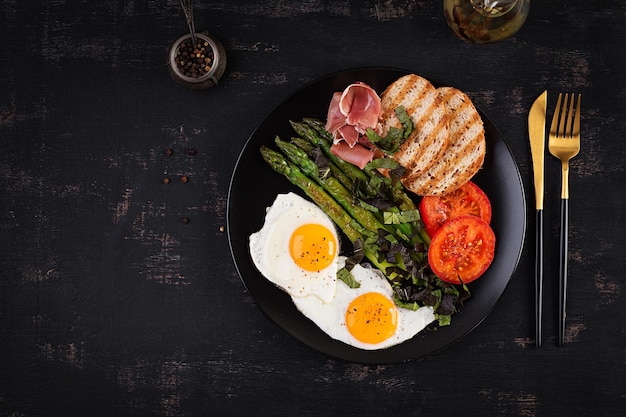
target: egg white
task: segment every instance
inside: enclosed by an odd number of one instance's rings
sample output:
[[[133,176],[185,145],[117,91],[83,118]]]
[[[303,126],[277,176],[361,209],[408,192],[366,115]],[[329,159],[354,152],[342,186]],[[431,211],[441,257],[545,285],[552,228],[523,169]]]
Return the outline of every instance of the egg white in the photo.
[[[249,239],[250,254],[254,264],[261,273],[265,277],[294,298],[299,298],[309,296],[316,298],[322,302],[328,302],[334,297],[337,281],[337,254],[332,264],[320,271],[307,271],[295,264],[290,254],[289,247],[289,241],[293,232],[301,225],[314,223],[323,225],[332,232],[339,246],[339,238],[332,220],[316,205],[294,193],[278,194],[273,203],[267,210],[263,226],[258,232],[252,234]]]
[[[346,325],[345,317],[349,304],[360,295],[370,292],[378,292],[393,301],[393,290],[389,282],[379,270],[364,267],[360,265],[356,265],[351,272],[356,280],[360,283],[360,287],[354,289],[342,282],[337,283],[335,294],[331,301],[325,302],[316,296],[298,297],[292,297],[294,303],[300,312],[314,322],[317,326],[331,337],[352,346],[366,350],[374,350],[387,348],[412,338],[429,324],[435,320],[434,312],[432,307],[422,307],[415,311],[398,307],[398,325],[395,333],[385,341],[375,344],[364,343],[355,338],[349,331]]]

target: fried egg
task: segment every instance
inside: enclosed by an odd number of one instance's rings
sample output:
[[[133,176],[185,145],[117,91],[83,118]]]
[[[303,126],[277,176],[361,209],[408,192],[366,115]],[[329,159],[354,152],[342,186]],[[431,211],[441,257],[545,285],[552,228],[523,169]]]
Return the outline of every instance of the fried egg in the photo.
[[[298,310],[307,317],[332,338],[361,349],[368,350],[384,349],[403,342],[413,337],[435,319],[433,307],[422,307],[415,311],[398,307],[393,300],[393,290],[389,282],[379,270],[356,265],[351,271],[353,276],[360,284],[360,288],[351,288],[341,281],[337,283],[334,297],[328,302],[323,302],[320,298],[312,296],[292,298]]]
[[[249,239],[250,254],[254,264],[261,274],[295,299],[308,296],[316,298],[321,302],[328,302],[333,299],[337,281],[339,238],[332,220],[316,205],[294,193],[278,194],[273,204],[267,209],[263,227],[257,232],[252,234]]]

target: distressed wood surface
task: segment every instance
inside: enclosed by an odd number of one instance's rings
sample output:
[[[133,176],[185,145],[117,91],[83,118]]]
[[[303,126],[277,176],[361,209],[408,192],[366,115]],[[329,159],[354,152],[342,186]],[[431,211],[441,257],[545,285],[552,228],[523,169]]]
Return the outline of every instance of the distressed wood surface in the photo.
[[[235,1],[196,2],[196,28],[213,33],[225,46],[229,60],[220,85],[201,92],[185,90],[170,80],[165,65],[168,45],[188,30],[178,1],[1,1],[0,15],[0,416],[297,416],[340,415],[621,416],[626,408],[626,311],[624,187],[626,81],[625,77],[626,7],[620,2],[582,0],[533,2],[526,26],[511,40],[488,46],[468,45],[455,38],[444,21],[440,2],[399,0],[275,2]],[[225,223],[229,180],[239,152],[257,123],[284,97],[307,82],[333,71],[364,66],[387,66],[404,68],[464,89],[502,132],[518,163],[528,200],[528,236],[517,271],[492,313],[468,336],[441,352],[415,362],[386,366],[364,366],[331,360],[292,339],[260,313],[240,281],[230,256]],[[583,147],[571,164],[569,321],[565,348],[556,347],[555,302],[546,304],[546,343],[536,350],[533,339],[534,212],[526,118],[531,102],[544,90],[583,93]],[[547,298],[554,300],[557,271],[559,164],[546,158]],[[251,189],[264,186],[251,180]]]

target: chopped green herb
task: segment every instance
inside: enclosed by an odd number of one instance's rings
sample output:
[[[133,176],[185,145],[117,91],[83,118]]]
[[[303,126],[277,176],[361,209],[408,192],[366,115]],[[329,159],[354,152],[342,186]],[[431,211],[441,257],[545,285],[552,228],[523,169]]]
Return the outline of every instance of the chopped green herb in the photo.
[[[439,326],[447,326],[451,324],[451,315],[447,315],[435,314],[435,316],[438,321]]]
[[[366,134],[367,138],[379,148],[389,155],[391,155],[397,152],[402,144],[410,135],[413,129],[413,124],[409,116],[406,112],[406,110],[403,106],[399,106],[394,111],[403,128],[391,127],[386,136],[382,137],[379,135],[371,128],[367,129]]]
[[[408,115],[404,106],[398,106],[394,111],[398,119],[401,123],[403,127],[403,139],[406,139],[411,133],[413,129],[413,123],[409,115]]]
[[[415,209],[416,210],[410,210],[398,212],[388,211],[383,212],[383,218],[385,224],[398,224],[414,222],[420,220],[419,210]]]
[[[360,283],[356,280],[350,271],[345,267],[339,270],[337,274],[337,278],[343,282],[351,288],[358,288],[360,287]]]

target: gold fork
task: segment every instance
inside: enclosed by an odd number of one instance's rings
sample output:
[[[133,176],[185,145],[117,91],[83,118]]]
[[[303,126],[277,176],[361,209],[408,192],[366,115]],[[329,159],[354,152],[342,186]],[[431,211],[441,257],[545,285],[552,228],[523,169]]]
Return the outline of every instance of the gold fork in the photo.
[[[579,93],[576,105],[574,103],[574,93],[571,98],[568,102],[569,95],[565,93],[562,106],[562,94],[560,93],[558,98],[549,134],[549,141],[548,145],[550,153],[561,161],[562,169],[560,223],[560,245],[559,286],[559,327],[558,342],[559,346],[563,346],[565,333],[568,249],[569,186],[568,182],[569,170],[569,160],[578,154],[580,147],[580,119],[581,97]]]

